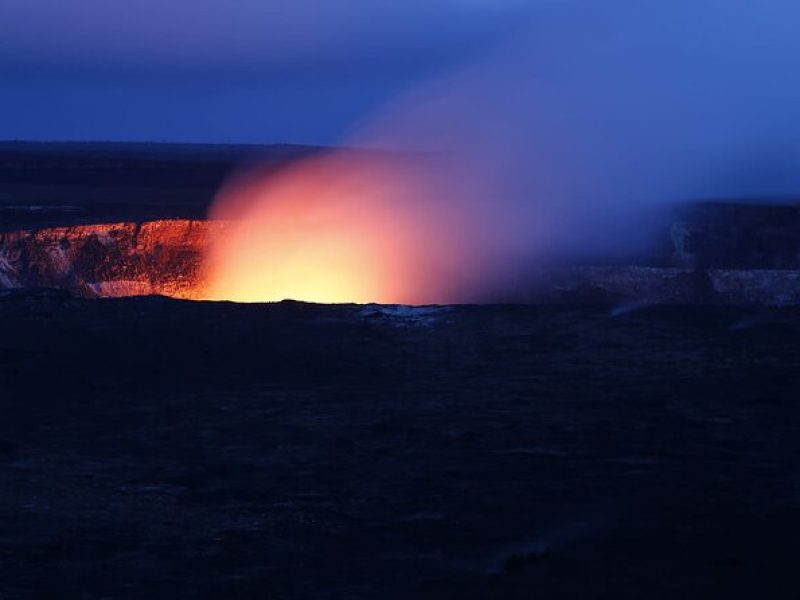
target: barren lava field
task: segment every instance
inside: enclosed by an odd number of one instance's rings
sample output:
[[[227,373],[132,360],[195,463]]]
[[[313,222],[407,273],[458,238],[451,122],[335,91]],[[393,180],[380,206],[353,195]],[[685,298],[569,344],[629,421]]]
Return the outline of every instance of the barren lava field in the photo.
[[[0,384],[6,417],[0,426],[0,579],[4,598],[51,593],[60,597],[235,596],[347,598],[406,597],[650,597],[793,597],[798,543],[798,381],[800,312],[757,312],[732,308],[651,308],[611,317],[608,307],[458,307],[422,314],[353,306],[213,304],[159,299],[75,300],[59,293],[6,293],[0,297]]]

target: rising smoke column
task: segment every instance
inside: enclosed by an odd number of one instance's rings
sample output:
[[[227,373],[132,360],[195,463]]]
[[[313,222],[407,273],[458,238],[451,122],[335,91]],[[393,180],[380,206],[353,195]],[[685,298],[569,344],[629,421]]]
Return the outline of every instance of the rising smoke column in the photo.
[[[449,303],[513,296],[528,286],[537,266],[574,254],[627,252],[648,241],[642,215],[659,204],[703,197],[795,194],[800,188],[800,92],[792,74],[800,55],[800,44],[791,26],[800,11],[788,0],[757,3],[740,0],[672,0],[665,2],[545,3],[526,32],[456,71],[413,90],[370,119],[344,144],[355,147],[393,149],[414,154],[341,151],[313,158],[276,176],[260,177],[254,172],[234,180],[221,191],[210,216],[238,221],[234,234],[214,245],[208,257],[210,297],[244,300],[300,299],[322,301]]]

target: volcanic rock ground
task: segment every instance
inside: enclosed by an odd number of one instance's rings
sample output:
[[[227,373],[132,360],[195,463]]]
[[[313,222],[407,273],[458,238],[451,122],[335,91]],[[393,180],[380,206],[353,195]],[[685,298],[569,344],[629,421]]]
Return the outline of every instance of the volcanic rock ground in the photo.
[[[179,301],[158,297],[87,300],[59,290],[0,289],[0,599],[20,598],[726,598],[800,598],[796,561],[800,551],[800,307],[618,305],[604,297],[578,307],[571,304],[439,307],[327,306],[292,303],[257,305]],[[203,217],[214,187],[253,148],[171,148],[0,144],[0,231]],[[771,272],[798,269],[797,209],[714,205],[690,227],[673,229],[666,260],[699,261],[698,268],[744,268],[767,288]],[[276,164],[311,149],[270,149]]]
[[[799,310],[757,311],[736,308],[654,307],[614,315],[613,307],[468,306],[428,309],[281,304],[242,305],[147,298],[80,300],[55,292],[5,292],[0,298],[0,377],[4,417],[0,423],[0,598],[180,598],[797,598],[800,509]]]

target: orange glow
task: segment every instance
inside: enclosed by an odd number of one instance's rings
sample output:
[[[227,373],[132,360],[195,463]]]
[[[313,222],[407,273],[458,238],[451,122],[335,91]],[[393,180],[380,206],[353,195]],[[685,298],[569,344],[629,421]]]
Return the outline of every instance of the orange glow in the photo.
[[[446,301],[456,255],[452,246],[453,236],[444,231],[431,184],[410,162],[375,158],[354,152],[336,154],[309,160],[276,176],[248,175],[226,185],[215,202],[211,217],[235,221],[230,234],[214,242],[206,261],[207,298],[249,302],[276,301],[290,299],[328,303],[369,302],[420,304]]]

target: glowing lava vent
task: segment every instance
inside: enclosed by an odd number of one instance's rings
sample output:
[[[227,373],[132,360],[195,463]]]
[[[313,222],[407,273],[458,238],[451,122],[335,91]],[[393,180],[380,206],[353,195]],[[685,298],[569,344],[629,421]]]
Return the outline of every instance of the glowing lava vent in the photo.
[[[246,302],[276,301],[290,299],[327,303],[364,302],[417,304],[453,301],[463,280],[463,265],[469,262],[458,218],[446,213],[433,178],[414,161],[353,151],[339,152],[307,160],[272,176],[257,172],[245,173],[227,184],[217,196],[211,218],[235,221],[229,234],[213,242],[206,258],[207,298]]]

